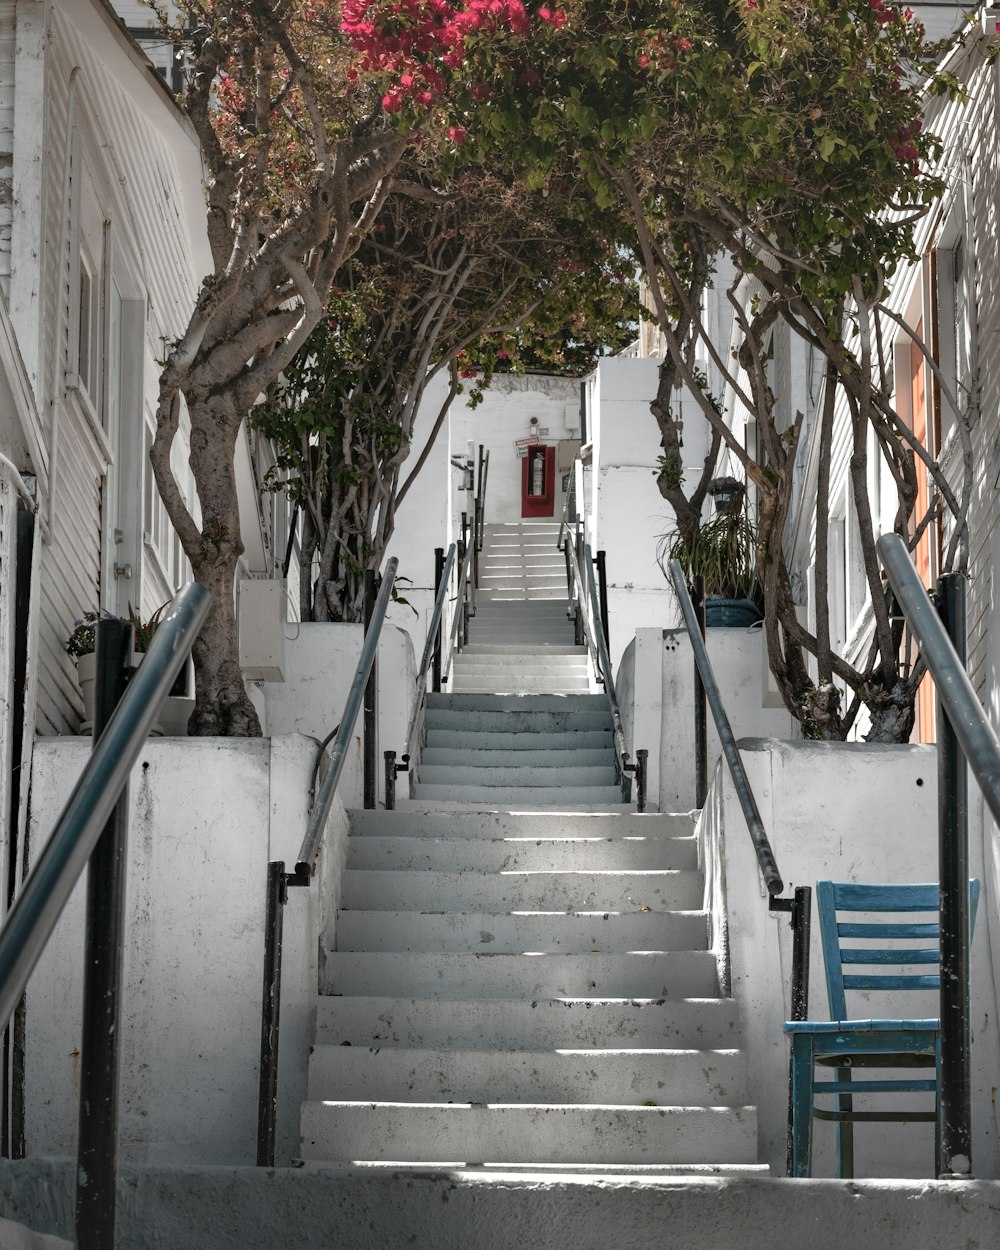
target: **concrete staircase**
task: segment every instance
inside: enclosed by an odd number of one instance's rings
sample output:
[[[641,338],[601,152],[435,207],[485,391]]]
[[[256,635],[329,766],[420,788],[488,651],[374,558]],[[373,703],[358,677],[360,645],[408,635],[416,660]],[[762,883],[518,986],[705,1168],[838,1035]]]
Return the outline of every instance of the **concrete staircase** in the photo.
[[[302,1128],[302,1156],[312,1164],[439,1165],[476,1169],[659,1173],[756,1170],[756,1112],[745,1104],[746,1075],[734,1002],[719,995],[716,959],[707,947],[707,922],[690,816],[558,813],[512,814],[408,810],[353,813],[343,903],[327,953]]]
[[[720,996],[716,955],[708,950],[708,924],[691,816],[635,815],[622,803],[605,696],[579,693],[563,671],[543,666],[575,652],[563,604],[529,562],[555,542],[555,527],[492,527],[488,559],[504,560],[469,632],[475,643],[459,657],[454,692],[427,698],[426,735],[410,798],[395,811],[353,812],[342,901],[328,936],[300,1148],[307,1166],[441,1167],[490,1173],[654,1176],[680,1173],[757,1171],[756,1112],[746,1105],[746,1074],[734,1001]],[[536,685],[517,685],[530,659],[542,659]],[[471,676],[470,653],[491,672]],[[486,685],[457,686],[461,674]]]

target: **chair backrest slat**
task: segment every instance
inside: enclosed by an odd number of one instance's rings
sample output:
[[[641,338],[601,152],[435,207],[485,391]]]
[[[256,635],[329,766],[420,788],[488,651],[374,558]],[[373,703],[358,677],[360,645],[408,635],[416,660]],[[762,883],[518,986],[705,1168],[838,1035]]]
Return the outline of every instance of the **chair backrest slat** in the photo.
[[[841,963],[874,965],[883,964],[903,965],[922,964],[938,964],[940,959],[939,948],[916,950],[849,948],[841,947]]]
[[[910,922],[891,918],[892,914],[925,912],[937,916],[939,904],[939,887],[933,883],[883,885],[817,882],[817,900],[831,1016],[834,1020],[846,1020],[858,1015],[847,1008],[846,991],[892,991],[933,990],[939,988],[939,925],[936,918]],[[970,932],[974,925],[979,893],[979,880],[970,882]],[[866,919],[839,921],[836,913],[870,912]],[[853,970],[865,967],[870,971],[845,973],[845,965]],[[934,965],[934,971],[922,971]]]

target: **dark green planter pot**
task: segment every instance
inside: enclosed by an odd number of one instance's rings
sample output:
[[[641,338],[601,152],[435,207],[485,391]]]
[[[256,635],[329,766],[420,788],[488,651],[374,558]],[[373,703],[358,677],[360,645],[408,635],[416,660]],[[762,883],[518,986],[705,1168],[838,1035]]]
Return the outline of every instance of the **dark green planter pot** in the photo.
[[[762,615],[756,603],[746,599],[722,599],[708,598],[705,605],[706,627],[747,628],[762,620]]]

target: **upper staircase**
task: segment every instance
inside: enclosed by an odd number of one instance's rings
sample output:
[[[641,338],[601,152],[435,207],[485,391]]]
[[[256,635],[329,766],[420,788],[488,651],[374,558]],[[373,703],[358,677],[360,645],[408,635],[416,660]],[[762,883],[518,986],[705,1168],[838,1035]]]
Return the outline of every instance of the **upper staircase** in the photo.
[[[457,659],[452,693],[427,697],[426,736],[410,798],[394,811],[353,811],[341,906],[329,925],[302,1132],[302,1157],[310,1165],[441,1166],[482,1171],[650,1175],[757,1171],[756,1111],[746,1104],[746,1070],[734,1001],[720,995],[716,954],[708,949],[709,927],[691,815],[636,815],[622,801],[606,697],[579,692],[545,662],[575,652],[565,604],[565,570],[552,526],[492,527],[486,552],[491,562],[502,536],[506,563],[470,626],[471,644]],[[551,591],[532,571],[550,547],[557,557],[562,599],[534,599]],[[483,693],[457,684],[473,656],[495,665]],[[538,657],[540,670],[527,694],[516,678]]]

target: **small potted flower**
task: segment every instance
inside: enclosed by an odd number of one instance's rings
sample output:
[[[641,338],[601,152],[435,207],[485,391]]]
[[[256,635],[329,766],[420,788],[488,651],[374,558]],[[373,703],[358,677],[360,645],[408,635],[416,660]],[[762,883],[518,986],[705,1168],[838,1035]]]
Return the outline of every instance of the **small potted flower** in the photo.
[[[66,642],[67,653],[76,660],[78,681],[84,703],[85,715],[80,732],[89,733],[92,727],[94,708],[94,688],[96,676],[96,627],[101,620],[123,619],[133,626],[135,664],[138,664],[151,643],[162,613],[168,605],[162,605],[148,620],[144,622],[130,603],[127,617],[117,618],[108,611],[87,610],[76,623]],[[187,723],[194,706],[192,665],[189,658],[166,699],[153,732],[183,735],[187,734]]]

